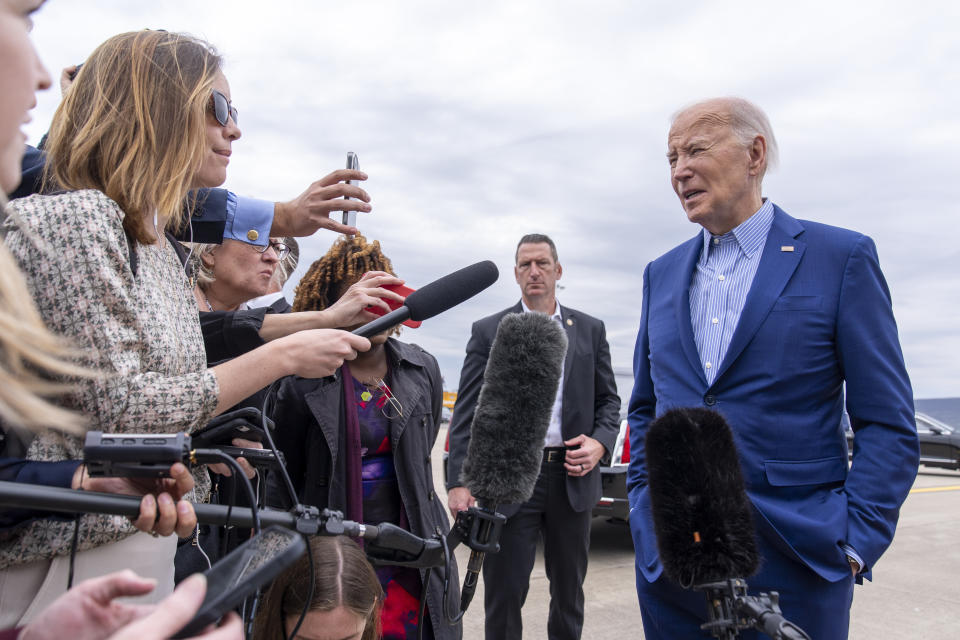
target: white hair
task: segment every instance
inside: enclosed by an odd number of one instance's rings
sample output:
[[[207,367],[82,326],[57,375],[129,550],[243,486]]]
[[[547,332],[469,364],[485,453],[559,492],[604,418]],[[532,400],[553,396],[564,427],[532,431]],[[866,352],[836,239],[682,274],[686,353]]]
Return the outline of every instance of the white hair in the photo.
[[[768,118],[762,109],[748,100],[738,97],[724,97],[705,100],[689,105],[678,111],[671,117],[671,126],[680,115],[693,109],[704,109],[727,123],[731,128],[734,134],[743,145],[748,146],[752,144],[757,135],[762,136],[766,143],[766,157],[761,178],[767,169],[772,169],[777,166],[779,159],[778,145],[771,125]]]

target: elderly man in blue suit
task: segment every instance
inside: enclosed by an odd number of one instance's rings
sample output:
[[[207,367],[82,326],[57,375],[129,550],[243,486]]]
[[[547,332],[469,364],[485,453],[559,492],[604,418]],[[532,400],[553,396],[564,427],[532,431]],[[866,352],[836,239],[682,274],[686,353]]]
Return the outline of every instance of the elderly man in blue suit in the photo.
[[[890,298],[872,240],[856,232],[793,218],[761,194],[762,177],[776,157],[776,143],[766,115],[753,104],[738,98],[720,98],[695,104],[677,113],[667,138],[671,183],[689,220],[703,227],[697,236],[650,263],[645,270],[641,320],[634,360],[635,384],[629,407],[631,458],[628,474],[631,528],[636,550],[637,586],[647,640],[705,637],[699,626],[707,618],[704,595],[679,587],[662,574],[650,510],[643,442],[651,420],[671,408],[697,406],[716,410],[725,416],[733,431],[754,516],[762,562],[759,573],[748,580],[752,591],[780,591],[783,614],[818,640],[846,639],[854,583],[871,577],[871,569],[892,540],[899,512],[917,472],[918,448],[911,387],[904,365]],[[840,424],[845,402],[855,434],[853,462],[848,470],[847,444]]]

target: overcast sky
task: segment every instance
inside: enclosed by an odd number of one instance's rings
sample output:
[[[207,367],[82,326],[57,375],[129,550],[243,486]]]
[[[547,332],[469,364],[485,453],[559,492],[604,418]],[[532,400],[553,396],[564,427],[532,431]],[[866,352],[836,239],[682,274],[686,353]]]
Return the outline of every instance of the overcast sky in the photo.
[[[83,59],[110,34],[148,27],[187,32],[209,39],[222,53],[244,137],[235,144],[226,187],[247,196],[290,200],[316,178],[342,166],[348,149],[357,152],[375,208],[358,222],[367,237],[379,239],[398,273],[415,288],[477,260],[491,259],[501,268],[500,282],[471,300],[403,336],[437,355],[449,390],[455,390],[471,322],[515,303],[520,294],[512,274],[514,244],[526,232],[544,232],[555,238],[564,270],[559,301],[605,320],[615,369],[629,373],[639,316],[644,264],[695,234],[670,187],[665,151],[670,114],[701,97],[740,94],[766,109],[780,143],[781,166],[767,177],[763,193],[795,217],[849,227],[874,237],[891,292],[916,397],[960,396],[960,244],[956,230],[960,135],[960,4],[952,2],[649,2],[636,0],[433,2],[261,2],[50,0],[35,19],[34,41],[51,74]],[[48,125],[60,91],[42,94],[29,133],[35,143]],[[294,280],[333,243],[333,234],[323,232],[302,243],[302,262]]]

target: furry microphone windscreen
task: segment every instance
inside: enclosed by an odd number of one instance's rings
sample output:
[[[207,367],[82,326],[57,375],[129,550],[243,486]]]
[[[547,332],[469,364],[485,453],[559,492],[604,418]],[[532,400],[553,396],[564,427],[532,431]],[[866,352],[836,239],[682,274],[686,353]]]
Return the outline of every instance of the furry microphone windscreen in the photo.
[[[660,558],[667,576],[684,587],[733,578],[745,578],[754,574],[760,565],[749,499],[746,494],[739,458],[730,427],[719,413],[701,408],[669,410],[650,425],[646,438],[646,462],[652,511]]]
[[[542,312],[507,314],[501,319],[489,356],[471,430],[471,436],[460,480],[483,506],[524,502],[530,498],[539,473],[545,437],[558,387],[567,346],[566,334],[560,324]]]

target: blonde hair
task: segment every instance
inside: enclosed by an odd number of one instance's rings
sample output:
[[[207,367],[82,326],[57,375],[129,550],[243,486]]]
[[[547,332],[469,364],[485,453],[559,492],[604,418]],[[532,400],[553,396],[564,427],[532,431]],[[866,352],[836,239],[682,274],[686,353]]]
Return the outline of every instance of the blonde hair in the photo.
[[[65,359],[77,355],[64,340],[49,331],[43,323],[16,263],[6,246],[0,243],[0,419],[5,427],[15,427],[35,430],[50,427],[73,433],[82,433],[84,422],[80,415],[55,405],[45,399],[59,395],[70,389],[71,385],[55,381],[49,376],[87,376],[91,373],[70,363]],[[0,210],[5,209],[6,198],[0,195]]]
[[[206,264],[203,260],[203,256],[208,255],[220,245],[212,243],[192,243],[189,245],[191,252],[188,268],[196,283],[202,290],[206,291],[210,284],[216,280],[215,275],[212,267]]]
[[[184,34],[148,30],[121,34],[108,39],[90,55],[55,114],[47,141],[48,160],[45,172],[45,187],[71,190],[98,189],[116,202],[125,213],[123,227],[132,238],[147,245],[155,240],[149,229],[154,211],[166,218],[168,228],[180,228],[194,174],[201,166],[204,151],[207,112],[213,84],[223,62],[210,44]]]

